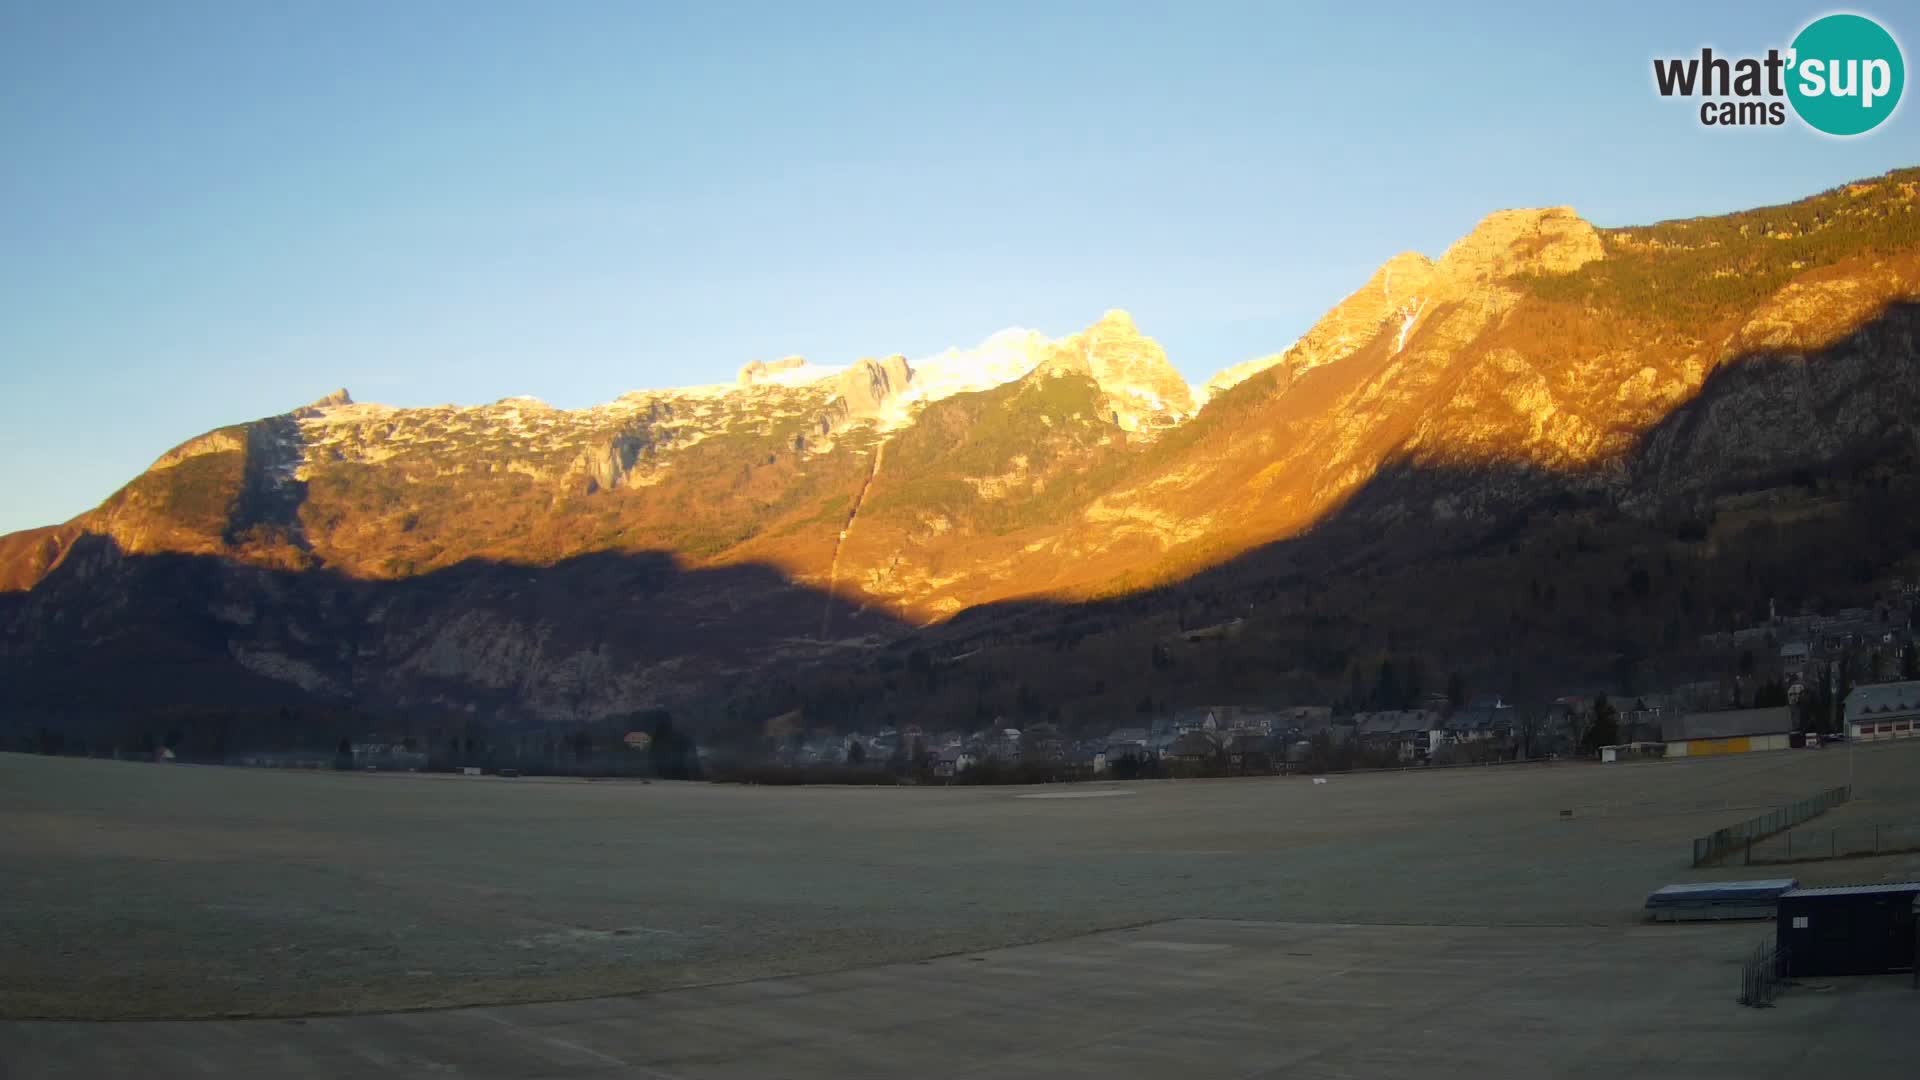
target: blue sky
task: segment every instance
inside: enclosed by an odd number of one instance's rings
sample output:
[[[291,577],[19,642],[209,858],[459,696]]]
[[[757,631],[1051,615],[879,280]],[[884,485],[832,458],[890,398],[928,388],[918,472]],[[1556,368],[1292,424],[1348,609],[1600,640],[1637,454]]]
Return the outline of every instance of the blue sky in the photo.
[[[59,521],[90,507],[176,442],[216,425],[281,412],[345,384],[361,399],[403,404],[478,403],[521,392],[574,408],[644,387],[727,380],[744,361],[800,353],[824,362],[972,343],[1009,324],[1064,334],[1124,306],[1191,379],[1283,347],[1395,251],[1437,253],[1491,209],[1568,203],[1599,225],[1631,224],[1786,200],[1920,160],[1912,103],[1871,136],[1842,142],[1790,128],[1714,132],[1652,90],[1649,59],[1698,51],[1761,52],[1828,8],[1793,4],[1505,5],[887,4],[173,3],[0,1],[0,531]],[[1908,45],[1920,38],[1909,8],[1865,6]]]

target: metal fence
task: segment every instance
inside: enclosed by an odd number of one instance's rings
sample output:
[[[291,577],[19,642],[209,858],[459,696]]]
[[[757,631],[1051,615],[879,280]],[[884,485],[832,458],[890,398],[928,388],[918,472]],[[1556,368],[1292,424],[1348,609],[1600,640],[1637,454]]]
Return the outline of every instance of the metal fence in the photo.
[[[1694,840],[1692,865],[1697,866],[1705,865],[1735,851],[1744,851],[1754,842],[1790,829],[1848,801],[1851,797],[1851,785],[1842,785]]]
[[[1743,966],[1741,989],[1738,1001],[1743,1005],[1759,1008],[1770,1006],[1788,982],[1788,974],[1791,969],[1787,947],[1777,947],[1773,941],[1763,941],[1755,946]]]
[[[1789,829],[1785,834],[1748,845],[1745,861],[1748,865],[1808,861],[1920,851],[1920,823],[1885,823],[1824,829],[1814,828]]]

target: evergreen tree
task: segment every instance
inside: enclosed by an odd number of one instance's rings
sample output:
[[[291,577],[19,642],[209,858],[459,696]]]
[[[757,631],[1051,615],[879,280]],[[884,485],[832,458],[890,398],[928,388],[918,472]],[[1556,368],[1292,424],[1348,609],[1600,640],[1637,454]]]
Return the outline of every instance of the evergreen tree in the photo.
[[[1592,722],[1585,733],[1583,748],[1586,752],[1596,754],[1601,746],[1614,745],[1618,742],[1618,721],[1617,710],[1602,694],[1594,701]]]

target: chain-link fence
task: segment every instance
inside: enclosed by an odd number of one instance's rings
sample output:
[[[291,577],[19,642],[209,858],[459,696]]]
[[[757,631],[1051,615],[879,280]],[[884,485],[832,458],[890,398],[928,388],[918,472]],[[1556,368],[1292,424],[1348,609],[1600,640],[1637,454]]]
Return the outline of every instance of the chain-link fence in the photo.
[[[1749,865],[1808,861],[1920,851],[1920,822],[1875,824],[1827,828],[1797,828],[1748,846],[1745,861]]]
[[[1693,866],[1701,866],[1713,862],[1732,852],[1746,850],[1755,842],[1792,828],[1848,801],[1851,797],[1851,785],[1843,785],[1702,837],[1693,840]]]
[[[1771,941],[1764,941],[1756,945],[1744,964],[1739,1002],[1744,1005],[1757,1008],[1770,1006],[1788,982],[1788,974],[1791,969],[1788,949]]]

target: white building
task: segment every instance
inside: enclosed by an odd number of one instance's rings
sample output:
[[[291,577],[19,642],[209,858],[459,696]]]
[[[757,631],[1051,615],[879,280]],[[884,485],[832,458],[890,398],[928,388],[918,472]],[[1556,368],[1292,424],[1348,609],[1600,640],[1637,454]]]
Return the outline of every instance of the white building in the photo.
[[[1858,686],[1849,693],[1844,704],[1845,735],[1850,739],[1879,740],[1920,736],[1920,681],[1904,681]]]

